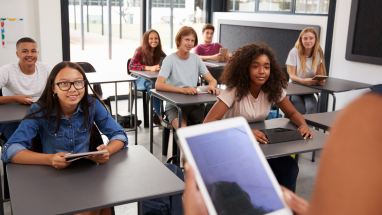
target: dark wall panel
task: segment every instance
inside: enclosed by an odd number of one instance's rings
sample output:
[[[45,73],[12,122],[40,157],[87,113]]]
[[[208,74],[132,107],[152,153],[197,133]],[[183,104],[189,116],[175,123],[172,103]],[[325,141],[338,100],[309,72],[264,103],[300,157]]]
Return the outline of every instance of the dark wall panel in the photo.
[[[244,21],[222,20],[219,23],[219,35],[218,35],[220,43],[231,51],[235,51],[238,48],[246,44],[253,43],[265,43],[272,48],[281,66],[285,65],[286,59],[290,50],[294,45],[302,29],[309,27],[314,27],[320,33],[320,26],[314,26],[290,24],[277,23],[255,22]]]

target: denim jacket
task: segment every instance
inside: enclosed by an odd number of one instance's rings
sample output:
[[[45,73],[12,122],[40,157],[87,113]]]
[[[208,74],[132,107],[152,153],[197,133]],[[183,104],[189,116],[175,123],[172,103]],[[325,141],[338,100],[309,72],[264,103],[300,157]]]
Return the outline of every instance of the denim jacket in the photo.
[[[89,151],[89,145],[90,133],[93,123],[95,123],[100,131],[107,136],[109,140],[121,140],[127,147],[128,140],[123,128],[114,120],[109,112],[100,102],[100,101],[89,96],[89,117],[88,126],[83,124],[84,114],[80,104],[77,108],[74,114],[69,118],[61,117],[59,129],[56,132],[56,125],[55,120],[56,116],[52,114],[49,119],[45,118],[29,118],[22,120],[22,121],[17,129],[4,146],[2,156],[3,162],[9,162],[12,157],[21,150],[27,149],[31,149],[32,145],[32,139],[39,134],[41,141],[43,153],[52,154],[60,152],[80,153]],[[31,113],[36,111],[40,108],[38,104],[33,104],[28,112]]]

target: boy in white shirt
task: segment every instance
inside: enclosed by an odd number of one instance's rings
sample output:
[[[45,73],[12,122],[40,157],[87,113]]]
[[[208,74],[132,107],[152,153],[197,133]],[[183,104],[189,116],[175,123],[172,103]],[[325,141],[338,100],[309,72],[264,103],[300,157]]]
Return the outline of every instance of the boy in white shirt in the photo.
[[[4,65],[0,67],[0,88],[2,91],[2,96],[0,96],[0,105],[3,104],[16,103],[29,105],[40,96],[46,84],[46,81],[50,71],[50,67],[44,64],[37,62],[38,56],[38,47],[36,41],[28,37],[25,37],[18,40],[16,44],[16,54],[19,59],[18,63]],[[16,129],[19,123],[2,123],[0,126],[0,132],[8,139]]]

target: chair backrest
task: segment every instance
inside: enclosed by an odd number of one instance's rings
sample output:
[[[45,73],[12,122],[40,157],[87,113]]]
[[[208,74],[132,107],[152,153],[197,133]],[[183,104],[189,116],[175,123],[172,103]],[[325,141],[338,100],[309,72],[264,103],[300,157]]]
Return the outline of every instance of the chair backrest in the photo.
[[[83,69],[85,73],[95,73],[96,71],[95,69],[90,63],[86,62],[77,62],[78,65]],[[100,84],[94,84],[93,87],[94,92],[96,93],[98,97],[102,98],[103,94],[102,89]]]
[[[86,62],[77,62],[77,64],[81,66],[85,73],[95,73],[96,71],[95,69],[90,63]]]
[[[130,75],[131,73],[130,72],[129,65],[131,61],[131,59],[130,57],[127,61],[127,74]]]

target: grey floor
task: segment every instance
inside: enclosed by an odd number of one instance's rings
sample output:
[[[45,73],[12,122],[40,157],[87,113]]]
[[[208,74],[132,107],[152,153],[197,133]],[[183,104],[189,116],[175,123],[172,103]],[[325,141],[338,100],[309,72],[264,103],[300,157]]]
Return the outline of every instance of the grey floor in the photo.
[[[300,170],[297,183],[297,194],[305,198],[306,199],[310,199],[314,184],[314,180],[317,172],[317,169],[320,158],[320,153],[316,153],[316,161],[311,163],[311,153],[300,154],[299,165]],[[163,162],[164,162],[168,159],[162,155],[162,128],[154,128],[154,154],[157,158]],[[115,211],[117,215],[133,215],[137,214],[137,203],[132,203],[115,207]],[[138,129],[138,144],[145,146],[149,151],[149,129],[143,127],[143,122]],[[127,114],[128,101],[119,101],[118,104],[119,113],[122,115]],[[138,100],[138,118],[143,121],[142,112],[142,101]],[[4,207],[5,213],[6,215],[11,214],[11,209],[10,202],[5,202]],[[134,144],[134,135],[131,131],[128,135],[130,141],[129,144]],[[114,107],[113,103],[111,107]],[[122,111],[126,109],[126,112]]]

